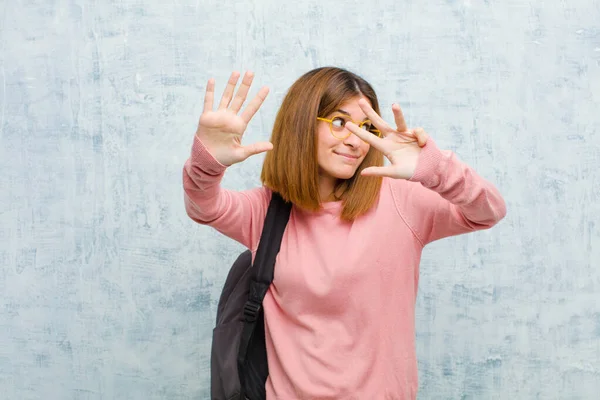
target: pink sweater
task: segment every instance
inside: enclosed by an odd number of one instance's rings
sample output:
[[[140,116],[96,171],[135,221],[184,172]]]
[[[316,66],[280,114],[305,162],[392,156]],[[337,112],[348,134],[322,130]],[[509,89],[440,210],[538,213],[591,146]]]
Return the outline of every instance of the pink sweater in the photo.
[[[378,203],[365,215],[350,223],[339,220],[341,202],[325,203],[321,212],[309,212],[293,207],[277,260],[273,282],[263,302],[269,370],[270,375],[266,383],[267,399],[289,400],[306,399],[415,399],[418,386],[414,314],[422,249],[428,243],[444,237],[490,228],[505,216],[506,208],[503,198],[495,187],[458,159],[453,152],[440,150],[430,137],[422,150],[414,176],[409,180],[384,179]],[[196,222],[209,225],[252,250],[255,255],[271,193],[266,187],[239,192],[226,190],[219,185],[226,168],[214,159],[199,140],[195,138],[190,159],[185,164],[183,178],[187,214]]]

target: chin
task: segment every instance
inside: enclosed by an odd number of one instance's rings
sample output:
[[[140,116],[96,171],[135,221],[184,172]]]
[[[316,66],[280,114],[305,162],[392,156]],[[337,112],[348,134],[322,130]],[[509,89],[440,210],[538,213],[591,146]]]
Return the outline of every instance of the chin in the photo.
[[[350,171],[337,171],[338,173],[334,174],[335,178],[343,180],[351,179],[356,173],[357,169],[354,169]]]

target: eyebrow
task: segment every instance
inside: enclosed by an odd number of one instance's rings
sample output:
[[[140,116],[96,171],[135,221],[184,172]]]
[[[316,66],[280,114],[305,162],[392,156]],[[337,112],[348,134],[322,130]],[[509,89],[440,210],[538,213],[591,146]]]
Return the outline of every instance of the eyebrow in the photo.
[[[334,112],[338,112],[346,115],[350,117],[351,117],[351,114],[348,112],[344,110],[340,109],[339,109]],[[363,120],[363,121],[368,120],[370,119],[366,116]]]

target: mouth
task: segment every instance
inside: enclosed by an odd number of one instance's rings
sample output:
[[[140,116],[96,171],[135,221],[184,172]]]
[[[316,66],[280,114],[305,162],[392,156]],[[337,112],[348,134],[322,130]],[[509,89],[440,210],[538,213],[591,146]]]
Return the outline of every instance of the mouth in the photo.
[[[342,153],[339,153],[334,151],[334,155],[335,154],[349,160],[355,160],[359,159],[359,156],[355,155],[346,154]]]

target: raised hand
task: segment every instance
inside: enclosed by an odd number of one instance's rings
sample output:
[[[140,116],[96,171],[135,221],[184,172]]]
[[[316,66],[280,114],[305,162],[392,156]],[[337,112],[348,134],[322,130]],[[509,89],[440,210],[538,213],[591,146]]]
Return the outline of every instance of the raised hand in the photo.
[[[350,122],[345,125],[348,129],[376,149],[382,152],[386,158],[390,161],[391,165],[379,167],[369,167],[362,170],[361,174],[367,176],[384,176],[399,179],[410,179],[414,174],[421,149],[427,143],[428,135],[422,128],[408,129],[399,105],[395,104],[392,107],[396,124],[396,128],[391,127],[373,110],[368,101],[361,99],[358,104],[369,119],[382,134],[380,138]]]
[[[242,145],[242,138],[248,124],[263,103],[269,91],[267,87],[261,88],[257,94],[248,104],[241,114],[239,113],[245,101],[254,77],[251,72],[246,72],[234,98],[233,95],[240,76],[239,72],[233,72],[224,91],[217,110],[213,111],[215,81],[211,78],[208,82],[205,95],[203,112],[200,118],[196,134],[216,160],[227,166],[243,161],[253,155],[273,149],[271,142],[261,142],[248,145]]]

